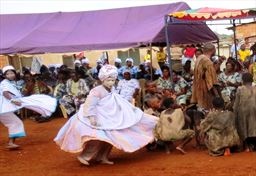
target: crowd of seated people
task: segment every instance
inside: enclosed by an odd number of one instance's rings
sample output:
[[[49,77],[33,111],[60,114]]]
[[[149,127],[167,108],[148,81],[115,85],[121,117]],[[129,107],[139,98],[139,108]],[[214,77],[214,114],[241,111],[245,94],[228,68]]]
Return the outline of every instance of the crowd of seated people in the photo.
[[[131,103],[138,105],[146,113],[159,117],[159,122],[154,131],[156,137],[156,141],[149,145],[148,149],[153,150],[162,145],[169,154],[169,146],[177,142],[181,142],[175,148],[183,154],[187,153],[184,149],[185,145],[195,136],[197,145],[205,144],[209,150],[210,155],[216,156],[230,154],[230,148],[243,144],[246,150],[255,150],[255,143],[251,142],[251,138],[256,138],[255,116],[253,121],[253,114],[249,113],[255,113],[256,101],[251,106],[246,105],[246,102],[253,101],[252,97],[256,96],[255,88],[252,84],[256,84],[256,69],[255,46],[251,56],[239,61],[233,58],[217,57],[210,58],[214,68],[218,83],[217,87],[222,99],[213,99],[213,108],[203,111],[197,108],[191,101],[193,81],[194,81],[194,71],[196,60],[201,58],[204,53],[202,46],[191,46],[184,49],[184,55],[179,63],[174,64],[171,70],[165,59],[162,48],[160,49],[161,59],[158,60],[160,68],[156,69],[148,59],[136,67],[132,58],[127,58],[123,61],[117,57],[113,61],[118,70],[118,78],[116,82],[115,92]],[[24,70],[20,73],[21,77],[17,81],[24,96],[35,94],[44,94],[55,97],[58,101],[62,113],[58,116],[70,117],[76,113],[81,105],[85,102],[90,90],[99,84],[98,73],[102,66],[109,62],[98,59],[95,67],[90,67],[90,62],[88,58],[76,59],[72,69],[64,65],[57,68],[42,66],[40,70],[42,74],[32,74],[28,68]],[[218,141],[231,138],[234,139],[224,144],[215,145],[214,141],[204,140],[209,136],[214,135],[219,131],[223,132],[219,135],[230,134],[228,137],[218,136]],[[245,126],[238,124],[240,119],[242,124],[246,123],[246,118],[251,120],[251,125],[255,127],[253,130],[249,129]],[[226,125],[233,124],[233,120],[235,124],[229,132],[221,131]],[[41,122],[48,121],[50,117],[42,117],[37,121]],[[244,64],[245,60],[250,60],[249,68]],[[238,119],[236,114],[244,114],[245,117]],[[225,118],[219,118],[224,110],[229,113],[224,113]],[[248,108],[241,109],[244,105]],[[243,110],[250,111],[246,114]],[[213,124],[220,125],[216,128]],[[245,134],[246,130],[251,132]],[[3,79],[1,75],[0,73],[0,79]],[[242,94],[246,91],[249,91],[245,94]],[[244,75],[249,72],[250,74]]]

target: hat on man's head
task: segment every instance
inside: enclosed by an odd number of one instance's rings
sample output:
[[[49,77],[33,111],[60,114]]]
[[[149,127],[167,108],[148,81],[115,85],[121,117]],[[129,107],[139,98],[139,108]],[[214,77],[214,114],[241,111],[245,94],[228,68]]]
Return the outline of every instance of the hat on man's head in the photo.
[[[115,63],[122,63],[122,60],[120,58],[116,58],[115,61]]]
[[[127,58],[125,62],[132,62],[133,63],[134,62],[132,58]]]
[[[75,59],[74,64],[81,64],[81,61],[80,60],[76,60]]]
[[[84,58],[86,59],[82,59],[81,62],[83,64],[89,64],[90,62],[88,58]]]
[[[13,66],[9,65],[4,67],[3,67],[2,71],[4,75],[8,70],[14,70],[15,72],[15,68]]]

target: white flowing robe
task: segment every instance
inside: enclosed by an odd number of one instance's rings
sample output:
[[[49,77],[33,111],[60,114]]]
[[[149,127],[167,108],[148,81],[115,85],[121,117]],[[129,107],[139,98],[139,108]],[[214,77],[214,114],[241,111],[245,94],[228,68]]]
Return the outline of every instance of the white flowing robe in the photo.
[[[99,86],[93,89],[92,89],[85,103],[80,106],[79,112],[69,119],[69,121],[63,126],[54,140],[61,148],[63,150],[70,152],[78,152],[82,151],[87,142],[94,140],[103,141],[109,143],[117,148],[127,152],[133,152],[141,148],[154,140],[153,129],[157,122],[158,118],[144,113],[119,95],[113,91],[109,93],[103,86]],[[93,116],[98,124],[97,126],[91,126],[88,116]]]
[[[49,116],[55,111],[57,103],[56,99],[46,95],[39,94],[26,97],[22,97],[21,93],[9,80],[5,79],[0,84],[0,115],[12,112],[14,112],[22,108],[26,108],[34,111],[39,113],[44,116]],[[11,93],[13,99],[21,102],[22,106],[17,106],[4,97],[2,93],[6,91],[7,91]]]

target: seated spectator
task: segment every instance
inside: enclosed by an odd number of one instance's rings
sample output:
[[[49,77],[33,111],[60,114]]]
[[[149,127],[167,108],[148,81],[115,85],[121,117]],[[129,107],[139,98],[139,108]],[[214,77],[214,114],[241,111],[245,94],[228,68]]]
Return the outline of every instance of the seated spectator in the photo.
[[[71,73],[71,79],[68,80],[66,84],[66,87],[67,95],[66,95],[60,100],[60,104],[64,107],[66,111],[69,116],[73,115],[79,108],[81,104],[85,102],[86,97],[89,92],[89,89],[85,81],[86,80],[81,79],[79,74],[73,70]]]
[[[58,75],[57,76],[57,84],[54,90],[53,95],[57,100],[60,100],[63,96],[67,94],[66,91],[66,83],[67,79],[66,81],[67,76],[66,76],[68,73],[64,71],[59,71]]]
[[[182,75],[183,78],[191,85],[192,85],[193,77],[193,72],[191,68],[191,60],[187,60],[183,66]]]
[[[91,74],[90,73],[91,68],[89,64],[90,62],[88,58],[83,59],[81,60],[82,66],[81,66],[78,68],[76,68],[76,71],[80,74],[82,79],[84,79],[90,90],[91,89],[95,86],[94,85],[95,81]]]
[[[213,99],[213,108],[206,117],[201,123],[200,126],[201,130],[201,134],[205,134],[205,143],[208,149],[210,155],[213,156],[230,155],[230,148],[234,146],[238,146],[239,144],[239,138],[235,125],[235,118],[234,114],[230,111],[223,111],[224,107],[224,102],[222,98],[217,97]]]
[[[143,79],[150,80],[151,78],[151,74],[150,76],[146,69],[145,64],[140,64],[139,67],[137,74],[137,79]]]
[[[101,59],[98,59],[96,63],[97,64],[95,68],[94,66],[89,72],[94,79],[99,80],[98,76],[99,72],[99,71],[103,65]]]
[[[51,92],[51,88],[43,81],[39,80],[39,76],[35,77],[28,71],[27,70],[24,74],[24,79],[25,83],[22,89],[22,94],[25,96],[29,96],[35,94],[44,94],[49,95],[53,92]],[[29,118],[35,120],[40,123],[42,122],[46,122],[50,120],[50,117],[43,116],[39,116],[37,113],[33,112],[33,116]]]
[[[222,98],[224,99],[225,105],[226,108],[230,107],[230,105],[232,106],[235,96],[236,91],[238,87],[239,86],[240,86],[242,82],[241,78],[241,74],[237,72],[235,72],[235,63],[231,61],[228,61],[226,64],[226,68],[224,72],[223,72],[218,75],[218,79],[221,85],[222,90],[221,91]]]
[[[4,80],[3,74],[1,68],[0,70],[0,83],[3,79]]]
[[[117,57],[114,61],[114,64],[118,71],[118,78],[116,79],[121,80],[123,77],[123,73],[121,72],[122,70],[121,71],[122,65],[122,60],[118,58]]]
[[[153,67],[152,63],[150,61],[146,61],[145,64],[145,68],[148,74],[149,79],[152,80],[157,80],[161,75],[162,71],[159,69],[158,71],[157,69]]]
[[[120,72],[123,73],[125,69],[126,70],[130,70],[131,76],[132,78],[136,79],[137,77],[138,68],[133,65],[133,61],[134,62],[132,58],[127,58],[125,62],[127,64],[121,68]],[[123,79],[122,77],[121,79]]]
[[[158,91],[157,89],[157,85],[155,81],[147,81],[145,84],[145,93],[144,100],[143,105],[144,103],[143,108],[145,109],[149,108],[147,107],[147,103],[146,103],[148,99],[154,96],[156,96],[160,98],[161,100],[161,95]]]
[[[154,130],[154,134],[156,139],[159,140],[166,142],[173,141],[181,141],[181,143],[175,148],[183,154],[185,154],[186,153],[184,149],[185,145],[191,141],[195,134],[194,130],[188,129],[184,129],[185,123],[185,116],[183,112],[180,108],[176,109],[175,110],[172,106],[174,105],[174,100],[169,98],[166,98],[163,102],[164,107],[167,109],[162,112],[161,113],[160,118]],[[169,153],[169,148],[170,147],[166,146],[166,152]]]
[[[132,79],[131,76],[130,70],[125,70],[123,73],[123,77],[125,78],[119,81],[116,90],[117,88],[117,91],[123,98],[132,103],[133,98],[134,98],[138,95],[139,91],[140,88],[139,83],[136,79]]]
[[[164,66],[160,69],[162,69],[163,75],[162,77],[158,78],[157,83],[157,88],[161,90],[166,89],[173,89],[173,85],[170,77],[170,71],[168,66]]]
[[[181,76],[176,73],[178,72],[173,72],[174,91],[177,97],[176,100],[177,104],[185,106],[187,103],[187,99],[188,101],[191,96],[191,94],[189,91],[188,93],[189,85],[185,80],[185,79],[181,77]]]
[[[25,96],[29,96],[35,94],[44,94],[49,95],[51,93],[51,89],[49,88],[45,82],[38,80],[35,79],[30,72],[25,72],[24,75],[24,80],[25,82],[22,93]]]
[[[161,101],[159,97],[155,96],[152,96],[146,100],[147,108],[148,109],[144,109],[144,113],[152,115],[159,117],[160,116],[160,112],[159,112],[161,105]]]

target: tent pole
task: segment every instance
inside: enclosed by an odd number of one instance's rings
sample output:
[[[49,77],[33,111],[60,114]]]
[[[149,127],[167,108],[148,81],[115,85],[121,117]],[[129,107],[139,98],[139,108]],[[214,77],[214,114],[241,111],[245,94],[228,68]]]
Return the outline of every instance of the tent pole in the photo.
[[[151,68],[150,66],[151,74],[151,81],[153,81],[153,68],[152,55],[152,43],[150,43],[150,60]]]
[[[170,71],[170,75],[171,81],[173,84],[173,80],[172,71],[173,73],[172,69],[171,56],[170,46],[168,32],[168,26],[170,18],[167,14],[165,17],[165,33],[166,43],[167,57]]]
[[[219,57],[220,55],[220,45],[219,40],[218,38],[217,43],[218,55]]]
[[[236,28],[235,19],[232,20],[233,26],[233,33],[234,37],[233,35],[234,40],[235,52],[235,59],[238,60],[237,53],[237,49],[236,36]]]

